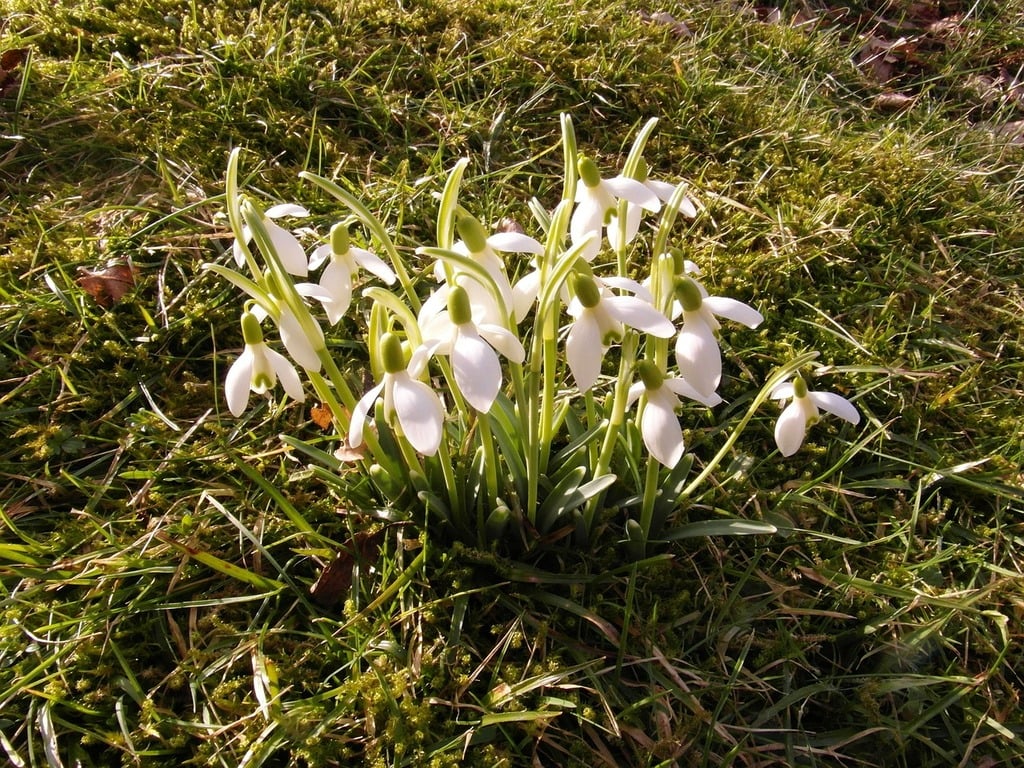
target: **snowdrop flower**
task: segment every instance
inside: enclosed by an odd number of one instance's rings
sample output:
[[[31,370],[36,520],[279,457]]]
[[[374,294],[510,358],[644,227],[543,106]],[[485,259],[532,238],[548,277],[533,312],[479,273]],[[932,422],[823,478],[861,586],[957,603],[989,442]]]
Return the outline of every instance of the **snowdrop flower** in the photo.
[[[648,169],[646,164],[641,158],[640,175],[639,181],[662,203],[668,203],[678,186],[660,181],[648,179]],[[625,242],[630,243],[638,233],[642,215],[642,206],[628,201],[626,210],[625,225]],[[697,208],[689,197],[684,197],[678,211],[690,219],[697,217]],[[618,241],[619,235],[619,223],[617,217],[613,217],[608,223],[608,236],[610,241],[614,243]]]
[[[495,282],[506,312],[511,312],[515,302],[512,288],[503,261],[498,252],[526,253],[537,255],[544,253],[543,245],[530,236],[517,232],[502,232],[487,236],[486,231],[477,219],[467,214],[457,218],[456,227],[461,239],[454,244],[452,250],[470,257],[483,267]],[[467,290],[472,306],[483,308],[485,321],[497,325],[508,325],[509,317],[503,317],[498,304],[490,290],[470,275],[461,272],[456,268],[454,282]],[[438,261],[435,266],[435,275],[438,280],[444,280],[444,262]]]
[[[271,207],[264,212],[263,222],[276,252],[286,271],[290,274],[304,278],[309,272],[305,253],[300,243],[294,235],[271,220],[285,216],[298,217],[305,217],[309,215],[308,210],[301,206],[293,204],[279,204]],[[245,255],[237,239],[233,245],[233,254],[236,264],[240,267],[245,266]],[[243,230],[244,242],[249,243],[252,239],[251,230],[246,226]]]
[[[251,392],[262,395],[274,387],[279,379],[286,393],[293,399],[300,402],[304,400],[304,393],[299,377],[292,363],[279,353],[269,348],[264,342],[258,318],[250,310],[242,314],[241,323],[245,347],[242,353],[229,369],[225,383],[225,394],[229,410],[237,418],[245,411]]]
[[[431,345],[433,354],[450,355],[456,384],[468,403],[480,413],[488,413],[502,385],[502,374],[497,351],[514,363],[523,363],[526,351],[517,337],[503,326],[475,320],[473,314],[475,308],[471,306],[468,292],[461,285],[442,287],[423,304],[418,320],[425,345]],[[447,309],[440,309],[442,300],[446,300]]]
[[[429,358],[430,347],[419,347],[406,367],[401,342],[398,337],[386,332],[379,343],[385,371],[381,382],[366,393],[356,404],[351,419],[348,440],[350,446],[362,445],[365,424],[376,400],[383,395],[385,417],[391,424],[396,417],[401,431],[415,450],[424,455],[431,456],[437,452],[443,435],[444,407],[438,394],[419,379]]]
[[[752,329],[763,321],[763,316],[749,305],[730,298],[711,296],[702,296],[698,284],[692,278],[684,277],[677,282],[677,297],[682,305],[683,325],[677,338],[675,347],[676,359],[680,375],[692,384],[697,391],[704,395],[710,395],[716,390],[721,378],[722,367],[720,350],[715,335],[720,326],[716,318],[718,316],[739,322]]]
[[[577,187],[576,201],[577,206],[570,220],[570,235],[573,243],[580,243],[589,232],[599,232],[614,219],[618,200],[623,199],[649,211],[656,212],[661,208],[657,195],[640,182],[620,175],[608,180],[602,179],[595,163],[587,157],[581,157],[577,163],[581,182]],[[598,240],[582,254],[586,260],[592,261],[601,248]]]
[[[647,293],[638,284],[620,278],[601,280],[590,275],[580,274],[575,277],[575,297],[570,301],[567,311],[575,319],[570,328],[566,340],[566,355],[568,364],[578,387],[581,392],[588,391],[597,381],[605,352],[611,344],[618,343],[623,337],[625,325],[661,338],[669,338],[675,331],[673,324],[647,300],[636,296],[614,295],[607,286],[613,284]]]
[[[321,302],[331,324],[336,324],[344,316],[351,302],[353,284],[361,266],[389,285],[394,284],[396,276],[389,266],[381,259],[369,251],[351,245],[348,228],[339,222],[333,226],[330,233],[330,242],[315,249],[309,261],[309,269],[314,270],[324,263],[328,262],[319,280],[320,293],[307,294]]]
[[[780,401],[789,398],[793,398],[780,415],[776,423],[774,434],[775,440],[781,454],[786,457],[795,454],[803,443],[808,427],[819,421],[819,409],[843,419],[854,425],[860,421],[860,414],[847,399],[833,393],[809,391],[805,382],[799,375],[790,382],[782,383],[773,389],[771,397]]]
[[[675,411],[680,404],[680,396],[689,398],[709,407],[717,405],[723,401],[718,395],[705,396],[696,391],[687,381],[681,378],[667,378],[652,360],[641,360],[637,365],[640,380],[629,389],[627,407],[637,401],[641,394],[646,394],[646,403],[641,414],[640,427],[642,437],[647,450],[657,461],[670,468],[676,467],[684,452],[684,444],[682,430]]]

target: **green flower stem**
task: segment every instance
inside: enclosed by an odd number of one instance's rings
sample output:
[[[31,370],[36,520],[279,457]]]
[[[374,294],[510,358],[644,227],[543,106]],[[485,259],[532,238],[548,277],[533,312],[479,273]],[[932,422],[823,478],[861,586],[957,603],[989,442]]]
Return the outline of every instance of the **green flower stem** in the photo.
[[[261,272],[244,236],[244,221],[241,211],[241,205],[242,197],[239,190],[238,181],[238,172],[241,147],[236,147],[230,152],[226,177],[226,193],[225,197],[229,222],[237,242],[245,258],[246,263],[251,273],[257,280],[261,280]]]
[[[718,452],[705,466],[699,474],[681,493],[680,498],[688,498],[714,471],[728,453],[757,410],[769,397],[772,390],[785,379],[818,356],[818,352],[809,352],[794,359],[779,369],[768,379]]]
[[[627,332],[621,346],[619,372],[613,392],[612,409],[598,458],[592,473],[592,478],[597,478],[607,473],[610,466],[616,442],[625,420],[626,403],[631,382],[631,373],[635,362],[638,340],[637,333]],[[588,535],[592,533],[594,520],[605,495],[603,492],[593,497],[588,504],[584,513],[584,525]]]
[[[482,535],[487,514],[496,508],[498,496],[498,458],[491,428],[489,415],[481,413],[478,418],[478,428],[480,443],[484,452],[484,467],[487,505],[482,506],[478,504],[478,532]]]

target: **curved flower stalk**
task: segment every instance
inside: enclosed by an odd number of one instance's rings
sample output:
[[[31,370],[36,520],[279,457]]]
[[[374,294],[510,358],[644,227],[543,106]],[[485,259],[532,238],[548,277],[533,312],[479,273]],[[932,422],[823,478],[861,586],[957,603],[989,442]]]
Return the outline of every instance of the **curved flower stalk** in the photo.
[[[282,264],[289,274],[304,278],[308,273],[308,266],[305,252],[295,235],[274,222],[274,219],[285,217],[305,217],[310,214],[304,207],[294,204],[279,204],[269,208],[264,212],[263,225]],[[245,253],[237,239],[233,244],[233,257],[238,267],[244,267],[246,263]],[[245,225],[242,236],[246,244],[252,242],[253,234],[251,228]]]
[[[658,197],[641,182],[620,175],[610,179],[602,179],[595,163],[587,157],[581,157],[577,163],[581,183],[577,185],[576,194],[577,206],[570,219],[570,237],[574,244],[581,242],[587,234],[593,232],[600,233],[616,215],[617,201],[622,199],[650,212],[656,212],[662,207]],[[587,261],[592,261],[600,250],[600,241],[597,241],[582,254]]]
[[[451,359],[455,382],[461,393],[473,408],[482,413],[489,412],[502,385],[502,373],[497,351],[514,363],[523,363],[526,351],[517,337],[503,326],[486,322],[478,308],[471,306],[467,290],[461,286],[441,286],[423,305],[418,320],[424,344],[429,346],[433,354],[448,355]],[[474,319],[474,308],[480,320]]]
[[[790,382],[784,382],[773,389],[770,396],[778,400],[792,399],[779,416],[774,431],[775,440],[781,454],[787,458],[796,453],[803,443],[808,428],[820,419],[819,409],[843,419],[848,422],[855,425],[859,423],[860,415],[856,408],[846,398],[830,392],[809,391],[803,378],[798,375]]]
[[[569,329],[565,343],[567,361],[578,388],[582,393],[590,390],[597,381],[604,355],[610,346],[622,340],[626,325],[659,338],[670,338],[675,331],[673,324],[648,301],[637,296],[614,295],[608,286],[612,279],[604,280],[585,274],[577,274],[574,285],[576,296],[570,301],[567,311],[574,319]],[[646,292],[640,285],[622,278],[614,282],[617,287],[629,288],[631,282],[634,291]]]
[[[642,394],[646,396],[646,402],[641,413],[640,430],[645,445],[652,456],[660,463],[670,468],[675,467],[683,455],[685,449],[682,431],[676,412],[681,402],[679,397],[685,397],[710,407],[720,404],[723,399],[713,392],[710,396],[702,395],[683,378],[668,378],[651,360],[643,360],[638,363],[638,372],[641,380],[632,385],[628,393],[627,408],[637,401]]]
[[[294,366],[284,356],[268,347],[264,342],[259,319],[253,312],[247,310],[242,313],[241,323],[245,348],[237,360],[231,366],[225,379],[225,395],[229,410],[236,418],[242,415],[248,403],[250,392],[262,395],[274,388],[279,379],[286,393],[294,400],[302,402],[305,397],[302,385]]]
[[[419,347],[406,367],[401,342],[395,334],[387,333],[381,338],[380,349],[385,371],[381,382],[369,390],[356,404],[351,417],[348,438],[349,446],[356,447],[363,444],[365,424],[376,400],[383,396],[385,418],[394,427],[396,419],[401,432],[415,450],[429,457],[437,453],[443,435],[444,407],[439,395],[420,379],[432,352],[429,346]]]
[[[370,251],[351,245],[348,228],[342,222],[332,226],[329,242],[316,248],[311,255],[308,268],[313,271],[327,262],[318,284],[322,292],[302,294],[320,301],[332,326],[341,320],[351,304],[353,286],[361,266],[390,286],[396,282],[396,275],[384,261]]]
[[[721,354],[715,334],[720,326],[716,316],[739,322],[753,329],[763,321],[763,317],[757,310],[738,300],[722,297],[702,295],[698,283],[691,278],[685,277],[677,282],[677,296],[682,306],[683,324],[676,341],[675,349],[677,365],[681,376],[690,382],[699,393],[710,396],[716,390],[720,381],[722,369]]]

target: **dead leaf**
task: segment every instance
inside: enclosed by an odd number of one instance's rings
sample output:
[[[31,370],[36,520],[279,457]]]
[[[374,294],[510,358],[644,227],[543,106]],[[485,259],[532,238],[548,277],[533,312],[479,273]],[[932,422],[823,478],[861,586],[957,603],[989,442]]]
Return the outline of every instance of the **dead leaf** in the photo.
[[[95,271],[82,267],[78,269],[79,276],[75,282],[102,307],[107,308],[118,302],[135,286],[137,270],[131,264],[124,262],[115,262],[100,270]]]
[[[359,461],[365,458],[365,443],[359,446],[353,447],[349,445],[346,438],[337,450],[334,451],[334,457],[343,463],[347,463]]]
[[[872,105],[874,109],[881,112],[892,113],[900,111],[908,108],[916,101],[915,97],[907,94],[895,92],[888,92],[877,95],[873,100]]]
[[[29,49],[8,49],[0,53],[0,98],[16,91],[20,84],[20,75],[16,71],[27,61]]]
[[[346,543],[345,550],[341,552],[324,568],[319,577],[310,589],[311,598],[323,607],[330,607],[336,604],[352,585],[353,572],[356,565],[371,563],[377,559],[384,531],[383,529],[372,532],[359,532]]]
[[[645,11],[641,11],[640,14],[642,19],[647,22],[661,25],[667,27],[670,33],[679,38],[692,38],[692,32],[684,22],[679,21],[667,12],[661,11],[652,13]]]
[[[333,420],[333,414],[329,406],[325,403],[320,403],[311,407],[310,412],[310,417],[315,424],[323,430],[327,430],[331,427]]]

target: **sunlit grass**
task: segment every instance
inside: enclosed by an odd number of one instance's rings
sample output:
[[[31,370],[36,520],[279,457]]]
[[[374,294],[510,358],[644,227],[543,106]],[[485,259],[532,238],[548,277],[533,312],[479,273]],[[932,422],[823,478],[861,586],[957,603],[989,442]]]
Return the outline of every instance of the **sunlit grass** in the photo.
[[[1012,765],[1024,758],[1021,686],[1024,338],[1020,151],[989,128],[1021,118],[1008,82],[983,84],[1020,54],[1019,3],[962,4],[956,43],[929,43],[889,86],[875,82],[853,63],[874,11],[909,20],[907,3],[857,3],[856,15],[793,26],[787,6],[778,25],[713,2],[668,9],[694,33],[688,39],[640,16],[641,3],[388,2],[118,6],[0,0],[0,49],[31,47],[22,98],[0,98],[0,420],[6,439],[0,445],[0,744],[12,765],[636,765]],[[237,295],[199,272],[231,244],[221,196],[227,151],[242,145],[253,187],[276,199],[308,202],[322,231],[339,211],[296,179],[302,169],[337,178],[412,239],[429,240],[439,186],[457,157],[471,157],[465,196],[485,222],[509,216],[530,229],[524,199],[556,197],[558,112],[572,112],[582,146],[614,168],[631,130],[653,115],[661,121],[647,152],[658,175],[689,179],[706,210],[676,243],[704,269],[706,283],[763,309],[765,326],[733,335],[725,407],[686,434],[699,466],[721,442],[720,431],[778,359],[812,348],[821,351],[822,381],[853,397],[868,426],[857,435],[824,422],[791,462],[773,456],[774,405],[764,409],[737,445],[728,473],[678,515],[678,524],[735,515],[776,524],[776,537],[681,539],[648,561],[629,566],[616,544],[532,564],[449,544],[387,510],[356,507],[361,478],[349,474],[344,496],[283,447],[282,432],[334,447],[301,406],[260,405],[236,421],[227,414],[220,385],[240,345]],[[77,285],[78,270],[129,258],[139,272],[136,289],[108,310]],[[892,87],[917,97],[905,112],[878,112],[872,99]],[[343,586],[318,602],[309,588],[333,561]],[[341,337],[335,347],[357,382],[364,364]]]

